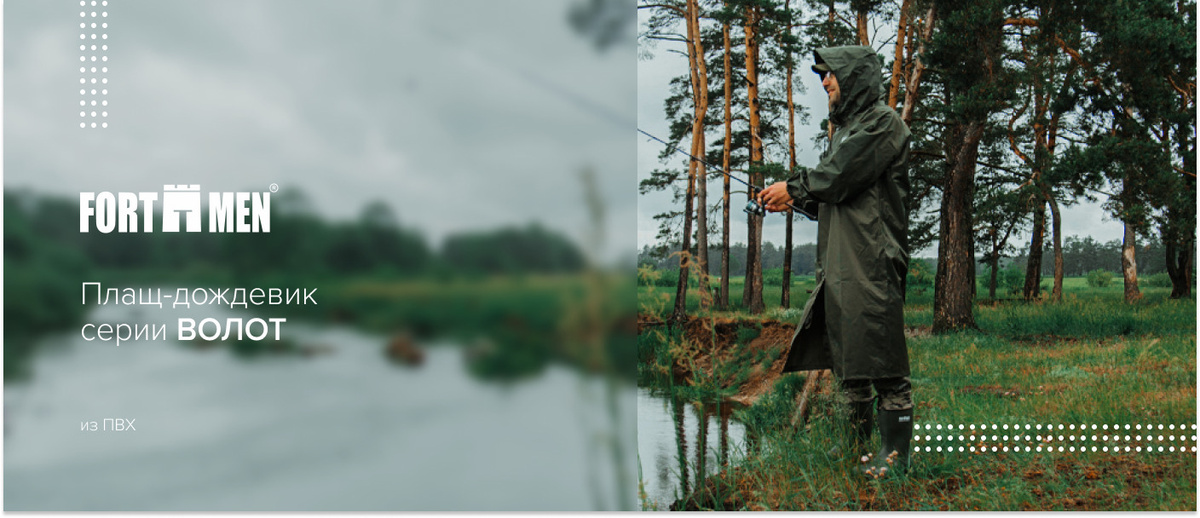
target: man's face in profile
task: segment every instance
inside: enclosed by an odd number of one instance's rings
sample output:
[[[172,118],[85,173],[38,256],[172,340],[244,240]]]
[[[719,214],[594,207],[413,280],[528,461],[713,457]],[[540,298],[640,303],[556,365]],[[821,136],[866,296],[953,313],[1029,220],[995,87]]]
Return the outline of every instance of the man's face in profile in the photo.
[[[828,94],[829,104],[831,108],[839,102],[840,98],[840,89],[836,78],[832,72],[826,72],[822,80],[822,85]]]

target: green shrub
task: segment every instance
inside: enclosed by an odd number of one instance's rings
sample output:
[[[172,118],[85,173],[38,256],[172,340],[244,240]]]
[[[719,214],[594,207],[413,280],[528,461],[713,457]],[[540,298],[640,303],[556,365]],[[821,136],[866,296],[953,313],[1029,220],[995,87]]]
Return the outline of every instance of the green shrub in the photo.
[[[1109,286],[1112,282],[1114,277],[1113,273],[1102,269],[1097,269],[1088,273],[1086,277],[1088,286],[1100,288]]]
[[[926,260],[918,258],[910,260],[908,270],[906,285],[908,289],[919,288],[928,288],[933,287],[935,270]]]
[[[659,276],[653,280],[653,285],[659,287],[669,287],[673,288],[678,286],[678,270],[664,270],[659,272]]]
[[[1150,287],[1169,288],[1173,286],[1169,275],[1165,272],[1161,272],[1147,277],[1144,282]]]
[[[763,286],[782,286],[783,282],[783,269],[781,268],[763,269]]]
[[[763,272],[763,286],[783,286],[783,267],[778,268],[764,269]],[[794,269],[791,273],[790,280],[793,286],[806,277],[799,275]]]
[[[1019,268],[1016,264],[1011,264],[1006,268],[1002,269],[997,272],[997,294],[1005,293],[1014,294],[1020,293],[1023,289],[1024,283],[1025,272]],[[977,283],[980,293],[986,293],[989,288],[991,280],[991,276],[990,266],[986,266],[981,269],[977,279]]]

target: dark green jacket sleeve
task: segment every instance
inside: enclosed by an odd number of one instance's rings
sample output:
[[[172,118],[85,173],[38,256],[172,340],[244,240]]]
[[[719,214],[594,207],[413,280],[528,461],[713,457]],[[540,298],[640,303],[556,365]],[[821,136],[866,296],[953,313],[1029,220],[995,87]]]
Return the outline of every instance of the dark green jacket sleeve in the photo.
[[[900,136],[904,133],[893,130],[893,125],[899,119],[877,112],[867,114],[867,120],[853,124],[844,131],[850,132],[817,166],[806,174],[801,174],[789,181],[789,193],[798,200],[812,200],[835,204],[854,197],[875,182],[899,154],[902,143]]]

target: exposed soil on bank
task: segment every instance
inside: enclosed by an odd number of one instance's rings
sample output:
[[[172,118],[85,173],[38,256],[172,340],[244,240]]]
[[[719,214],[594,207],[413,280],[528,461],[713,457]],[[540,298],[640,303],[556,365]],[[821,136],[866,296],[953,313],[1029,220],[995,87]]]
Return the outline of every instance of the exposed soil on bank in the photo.
[[[712,317],[702,318],[692,317],[682,325],[683,333],[692,354],[676,360],[672,370],[676,379],[684,380],[690,378],[694,371],[711,372],[715,361],[719,365],[736,368],[735,363],[745,365],[748,370],[745,380],[737,385],[737,393],[728,400],[745,405],[751,405],[760,397],[768,392],[781,374],[796,324],[776,321],[742,320],[726,317]],[[639,320],[639,333],[664,325],[653,321]],[[774,358],[768,365],[761,362],[747,360],[756,358]]]

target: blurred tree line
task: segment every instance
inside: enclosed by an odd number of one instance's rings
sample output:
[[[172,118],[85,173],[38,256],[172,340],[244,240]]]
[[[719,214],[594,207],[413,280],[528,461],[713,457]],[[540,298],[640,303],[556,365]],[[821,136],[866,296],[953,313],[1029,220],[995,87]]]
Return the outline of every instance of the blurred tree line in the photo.
[[[1121,273],[1121,258],[1122,242],[1116,239],[1101,243],[1090,236],[1066,236],[1062,248],[1064,275],[1070,277],[1082,277],[1095,270],[1103,270],[1115,273]],[[1160,240],[1151,236],[1139,244],[1138,253],[1141,274],[1150,275],[1166,272],[1166,251]],[[638,266],[651,266],[658,270],[675,270],[679,267],[678,259],[671,255],[670,247],[655,247],[644,245],[638,255]],[[800,275],[814,275],[816,246],[813,242],[794,246],[791,256],[791,272]],[[784,266],[785,249],[770,242],[765,242],[762,251],[763,270],[780,269]],[[729,261],[735,273],[745,267],[747,253],[745,244],[738,242],[729,247]],[[1000,270],[1019,269],[1022,283],[1029,257],[1023,254],[1000,261]],[[716,245],[709,248],[709,274],[715,276],[719,274],[718,258],[721,251]],[[1040,265],[1044,276],[1052,276],[1054,272],[1053,264],[1046,262]],[[990,267],[985,265],[980,276],[987,276]],[[928,265],[932,272],[934,265]]]
[[[56,241],[41,239],[48,225],[31,217],[40,204],[24,196],[11,196],[6,193],[4,205],[4,253],[5,257],[4,308],[5,334],[4,338],[5,378],[23,377],[27,374],[28,360],[33,352],[33,337],[39,333],[64,327],[78,320],[85,309],[79,302],[80,284],[92,274],[92,264],[78,247]],[[76,226],[78,210],[75,206]]]
[[[1104,270],[1116,274],[1122,272],[1121,253],[1123,245],[1120,240],[1115,239],[1102,243],[1089,236],[1068,236],[1062,241],[1063,275],[1071,277],[1081,277],[1095,270]],[[1140,275],[1152,275],[1166,271],[1166,255],[1165,248],[1159,239],[1152,235],[1138,244],[1137,256],[1139,265],[1138,270]],[[1023,254],[1012,258],[1011,263],[1024,271],[1027,265],[1028,257]],[[1052,264],[1042,263],[1042,275],[1052,276],[1054,268]]]
[[[307,196],[299,190],[283,190],[272,197],[271,232],[252,234],[220,233],[120,233],[79,232],[78,201],[26,193],[5,192],[7,260],[21,260],[16,254],[35,255],[53,250],[75,259],[80,265],[105,271],[171,272],[175,279],[179,272],[226,272],[236,280],[253,279],[265,274],[313,277],[376,274],[402,277],[432,275],[476,275],[575,272],[583,268],[584,260],[579,248],[568,239],[535,223],[525,226],[466,232],[447,237],[441,251],[434,251],[420,231],[403,226],[395,213],[386,203],[377,201],[367,204],[354,221],[328,221],[317,214]]]

